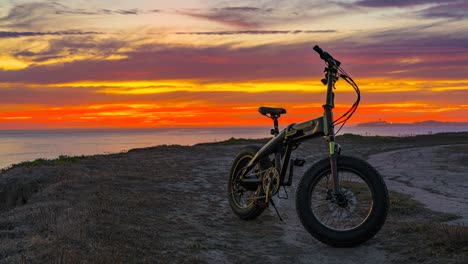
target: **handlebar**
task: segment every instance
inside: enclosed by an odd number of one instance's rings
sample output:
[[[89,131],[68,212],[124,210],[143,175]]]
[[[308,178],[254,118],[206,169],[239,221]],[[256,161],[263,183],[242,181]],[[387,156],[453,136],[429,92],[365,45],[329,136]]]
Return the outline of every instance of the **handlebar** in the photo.
[[[321,59],[335,67],[339,67],[341,63],[341,62],[335,59],[328,53],[324,51],[317,45],[316,44],[313,48],[320,56]]]

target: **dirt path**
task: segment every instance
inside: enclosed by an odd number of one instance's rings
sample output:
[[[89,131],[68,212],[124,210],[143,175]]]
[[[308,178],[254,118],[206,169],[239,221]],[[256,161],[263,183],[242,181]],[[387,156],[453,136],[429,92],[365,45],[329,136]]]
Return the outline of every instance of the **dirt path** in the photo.
[[[377,168],[384,176],[388,186],[392,190],[412,195],[416,199],[432,210],[460,215],[462,218],[451,222],[468,225],[468,144],[457,145],[414,148],[387,152],[369,156],[369,162]]]

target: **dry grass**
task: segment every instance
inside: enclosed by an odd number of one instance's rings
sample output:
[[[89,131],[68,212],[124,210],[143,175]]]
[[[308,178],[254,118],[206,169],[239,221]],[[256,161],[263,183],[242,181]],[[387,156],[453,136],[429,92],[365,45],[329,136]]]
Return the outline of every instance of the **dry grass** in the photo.
[[[383,229],[383,234],[382,247],[391,252],[398,253],[391,262],[408,263],[412,263],[416,262],[425,263],[467,263],[468,259],[468,227],[464,226],[450,225],[443,223],[447,221],[458,219],[459,216],[452,214],[434,212],[426,208],[420,203],[414,200],[408,195],[392,192],[390,196],[391,198],[391,209],[388,221]]]
[[[464,248],[468,254],[467,246],[468,248],[468,227],[459,225],[441,225],[436,233],[440,233],[441,240],[445,245],[448,249],[455,250],[459,250]]]

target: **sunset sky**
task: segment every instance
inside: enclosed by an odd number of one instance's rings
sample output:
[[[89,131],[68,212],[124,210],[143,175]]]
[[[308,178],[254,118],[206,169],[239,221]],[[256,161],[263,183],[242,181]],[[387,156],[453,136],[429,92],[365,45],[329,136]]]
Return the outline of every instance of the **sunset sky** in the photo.
[[[317,44],[341,61],[343,67],[360,86],[362,95],[361,104],[350,124],[382,119],[391,122],[409,122],[429,120],[468,122],[468,0],[387,0],[329,1],[325,0],[253,1],[178,0],[166,1],[142,0],[34,1],[0,0],[0,129],[106,128],[212,127],[269,125],[270,121],[256,112],[260,105],[284,107],[289,111],[281,120],[281,124],[315,118],[322,114],[326,88],[320,83],[325,65],[311,48]],[[354,91],[342,80],[336,84],[336,115],[345,112],[355,100]]]

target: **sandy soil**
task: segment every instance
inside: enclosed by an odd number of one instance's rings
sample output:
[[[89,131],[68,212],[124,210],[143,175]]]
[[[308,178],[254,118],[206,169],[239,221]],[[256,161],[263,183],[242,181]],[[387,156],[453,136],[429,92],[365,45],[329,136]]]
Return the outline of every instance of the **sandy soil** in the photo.
[[[386,152],[369,156],[369,162],[379,170],[384,177],[389,189],[404,193],[409,194],[432,210],[456,214],[463,218],[452,221],[452,223],[468,225],[468,144],[462,144],[456,145],[415,148]]]

